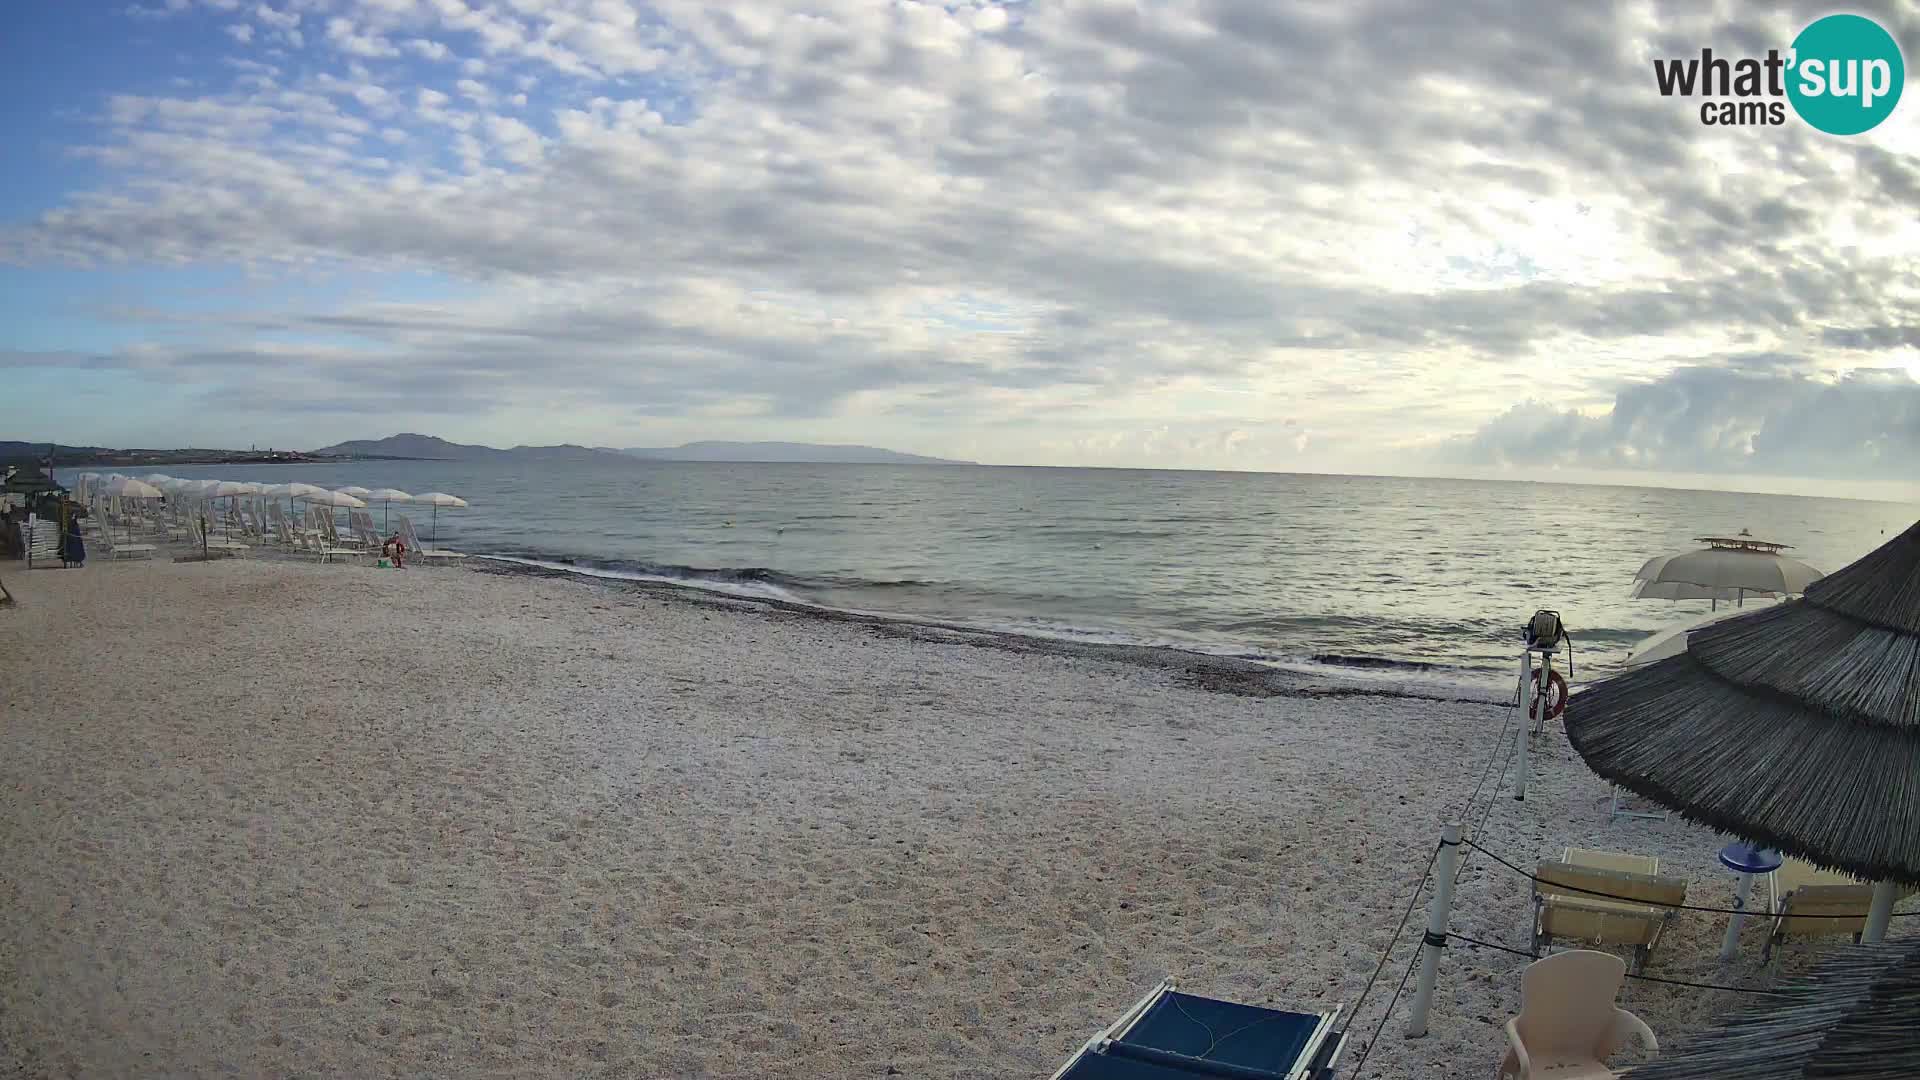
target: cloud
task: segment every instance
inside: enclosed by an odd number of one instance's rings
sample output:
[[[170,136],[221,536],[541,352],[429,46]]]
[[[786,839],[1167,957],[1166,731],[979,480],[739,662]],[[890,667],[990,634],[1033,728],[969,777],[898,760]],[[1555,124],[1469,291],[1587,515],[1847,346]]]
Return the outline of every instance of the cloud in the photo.
[[[1473,435],[1444,447],[1441,459],[1454,463],[1815,477],[1907,481],[1920,454],[1920,385],[1906,369],[1855,368],[1832,380],[1785,371],[1700,366],[1680,368],[1654,381],[1622,388],[1606,415],[1591,415],[1530,400],[1493,419]]]
[[[362,32],[351,19],[335,17],[327,20],[326,31],[329,42],[345,54],[361,57],[389,57],[398,55],[399,50],[390,42],[378,34]]]
[[[322,25],[297,65],[201,96],[121,95],[79,150],[106,169],[107,182],[33,221],[0,228],[0,256],[31,265],[321,266],[342,274],[425,273],[455,286],[429,319],[354,302],[299,302],[166,332],[201,339],[162,363],[258,348],[282,381],[431,371],[477,415],[526,399],[594,400],[595,410],[543,422],[616,424],[702,408],[783,424],[925,424],[931,441],[991,440],[1010,455],[1109,454],[1130,461],[1364,468],[1469,432],[1486,453],[1527,450],[1532,412],[1486,419],[1549,381],[1583,433],[1618,413],[1621,384],[1706,394],[1704,379],[1746,378],[1727,387],[1838,386],[1914,347],[1920,172],[1897,129],[1839,141],[1801,127],[1719,130],[1653,90],[1649,57],[1784,42],[1822,7],[1751,14],[1678,5],[1415,5],[1396,0],[1280,7],[1257,0],[911,4],[567,0],[341,0],[252,6],[260,39]],[[1715,428],[1703,449],[1656,421],[1671,402],[1630,399],[1623,430],[1581,452],[1662,469],[1684,460],[1745,469],[1735,427]],[[335,335],[323,353],[280,350],[274,333]],[[220,393],[270,403],[243,367],[231,368]],[[1744,373],[1695,374],[1701,356],[1745,356]],[[1917,46],[1915,16],[1894,11],[1884,21]],[[1274,433],[1273,416],[1311,413],[1315,424]],[[1762,399],[1714,399],[1752,418]]]

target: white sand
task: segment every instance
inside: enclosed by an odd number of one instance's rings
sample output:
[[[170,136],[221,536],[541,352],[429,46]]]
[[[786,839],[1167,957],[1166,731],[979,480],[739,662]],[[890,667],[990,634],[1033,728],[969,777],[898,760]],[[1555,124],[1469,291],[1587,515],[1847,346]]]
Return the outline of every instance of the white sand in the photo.
[[[178,564],[157,561],[5,575],[21,606],[0,614],[0,842],[0,1072],[40,1075],[827,1077],[1039,1077],[1165,973],[1194,991],[1305,1008],[1354,1001],[1448,815],[1472,785],[1499,709],[1378,697],[1239,696],[1202,690],[1177,669],[1026,651],[566,580],[266,561]],[[1605,822],[1605,789],[1554,735],[1526,804],[1501,796],[1487,839],[1526,863],[1574,843],[1654,853],[1697,880],[1694,902],[1727,902],[1730,879],[1712,866],[1719,839],[1682,823]],[[1431,1037],[1407,1042],[1392,1021],[1364,1076],[1490,1076],[1517,1001],[1521,958],[1455,947],[1443,962]],[[1477,857],[1461,885],[1460,932],[1525,945],[1526,885]],[[1649,973],[1714,981],[1755,979],[1759,931],[1731,970],[1715,964],[1719,917],[1683,916]],[[1730,996],[1633,983],[1625,999],[1667,1039],[1733,1005]],[[1399,958],[1355,1025],[1357,1054],[1403,967]]]

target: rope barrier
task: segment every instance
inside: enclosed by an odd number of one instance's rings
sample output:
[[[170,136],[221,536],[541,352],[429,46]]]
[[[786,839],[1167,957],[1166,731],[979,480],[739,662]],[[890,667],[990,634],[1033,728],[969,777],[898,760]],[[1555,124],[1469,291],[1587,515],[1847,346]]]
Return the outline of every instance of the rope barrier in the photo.
[[[1698,989],[1706,989],[1773,997],[1791,996],[1785,992],[1743,987],[1668,979],[1628,972],[1625,977],[1641,981],[1652,982]],[[1540,959],[1542,954],[1495,943],[1483,941],[1450,931],[1447,937],[1471,945],[1535,959]]]
[[[1406,908],[1388,943],[1385,951],[1354,1005],[1341,1029],[1343,1035],[1351,1026],[1352,1020],[1359,1012],[1380,974],[1384,969],[1413,909],[1417,904],[1440,851],[1444,844],[1436,843],[1425,869],[1415,888]]]
[[[1642,981],[1698,989],[1705,989],[1772,997],[1786,997],[1793,996],[1785,992],[1679,980],[1636,974],[1629,972],[1627,978]]]
[[[1515,710],[1520,702],[1517,692],[1515,699],[1508,703],[1502,726],[1475,788],[1457,816],[1457,820],[1464,821],[1469,820],[1471,807],[1478,798],[1492,769],[1493,763],[1501,754],[1502,748],[1507,745],[1505,737],[1511,726]],[[1496,784],[1496,795],[1499,788]]]
[[[1683,904],[1655,904],[1643,898],[1621,895],[1542,879],[1467,838],[1461,842],[1468,847],[1484,853],[1495,861],[1537,884],[1543,884],[1556,891],[1569,892],[1675,910],[1734,915],[1776,914],[1755,909],[1725,908]],[[1795,918],[1856,919],[1862,918],[1863,914],[1806,914],[1787,912],[1787,917]],[[1920,916],[1920,911],[1892,913],[1892,917]]]
[[[1498,794],[1504,784],[1505,778],[1517,753],[1517,741],[1509,742],[1504,740],[1504,756],[1499,776],[1494,785],[1493,797],[1489,799],[1479,821],[1474,824],[1472,832],[1463,837],[1463,842],[1467,844],[1469,849],[1463,857],[1456,872],[1456,883],[1466,871],[1473,855],[1472,838],[1482,835],[1494,809],[1499,803]]]

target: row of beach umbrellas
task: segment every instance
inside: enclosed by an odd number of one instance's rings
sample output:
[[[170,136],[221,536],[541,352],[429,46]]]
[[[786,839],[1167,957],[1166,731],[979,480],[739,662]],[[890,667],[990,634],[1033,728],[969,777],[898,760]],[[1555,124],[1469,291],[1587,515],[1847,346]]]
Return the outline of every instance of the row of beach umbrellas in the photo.
[[[371,489],[354,485],[334,490],[300,482],[265,485],[252,482],[209,479],[199,480],[180,478],[158,473],[136,478],[116,473],[103,474],[90,472],[80,474],[79,480],[105,494],[122,498],[155,499],[184,496],[206,499],[253,496],[305,501],[309,504],[360,509],[378,501],[383,507],[383,529],[388,506],[394,503],[430,506],[433,512],[431,534],[437,540],[437,514],[440,507],[461,508],[469,505],[465,499],[443,492],[413,494],[393,488]]]

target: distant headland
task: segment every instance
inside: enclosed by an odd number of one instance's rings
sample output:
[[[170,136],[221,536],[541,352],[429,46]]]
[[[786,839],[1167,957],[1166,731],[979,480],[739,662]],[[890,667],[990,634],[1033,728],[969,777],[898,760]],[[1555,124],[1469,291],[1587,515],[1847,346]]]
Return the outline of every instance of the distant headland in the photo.
[[[591,447],[569,444],[499,448],[482,445],[457,443],[429,435],[402,433],[379,439],[347,441],[313,450],[260,449],[236,450],[199,448],[153,449],[66,445],[39,441],[0,441],[0,462],[51,461],[57,467],[89,465],[135,467],[200,464],[267,464],[323,462],[344,460],[587,461],[631,463],[637,460],[762,463],[812,463],[965,465],[973,462],[904,453],[871,446],[777,442],[696,441],[673,447]]]

